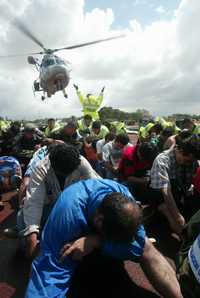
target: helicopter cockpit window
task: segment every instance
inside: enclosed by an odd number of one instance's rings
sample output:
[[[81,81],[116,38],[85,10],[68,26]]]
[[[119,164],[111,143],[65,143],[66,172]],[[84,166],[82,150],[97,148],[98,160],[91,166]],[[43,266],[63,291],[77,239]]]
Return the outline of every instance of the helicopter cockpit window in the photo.
[[[56,64],[63,65],[65,64],[64,60],[63,60],[60,58],[56,57]]]
[[[47,67],[55,64],[56,63],[54,59],[52,58],[50,58],[48,59],[44,61],[43,61],[42,65],[45,67]]]

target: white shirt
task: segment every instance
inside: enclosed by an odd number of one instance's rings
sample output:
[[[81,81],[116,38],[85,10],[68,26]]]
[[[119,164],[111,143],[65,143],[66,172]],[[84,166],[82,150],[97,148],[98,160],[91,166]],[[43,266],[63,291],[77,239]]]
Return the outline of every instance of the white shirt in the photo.
[[[115,145],[115,141],[111,141],[107,143],[103,146],[103,147],[102,151],[103,155],[102,157],[104,162],[110,162],[113,166],[117,168],[119,164],[124,149],[130,146],[132,146],[133,145],[129,143],[122,149],[116,148]]]
[[[32,172],[31,174],[30,181],[28,188],[26,192],[26,196],[22,212],[23,212],[23,219],[25,226],[25,230],[21,231],[21,235],[25,236],[31,233],[39,231],[40,222],[42,215],[44,205],[48,204],[53,201],[57,199],[61,192],[60,186],[56,176],[50,163],[48,154],[45,159],[40,161]],[[77,169],[67,176],[65,180],[65,188],[72,184],[81,180],[90,179],[90,178],[95,179],[95,178],[99,179],[100,177],[94,170],[86,159],[82,156],[80,156],[81,162]]]
[[[103,150],[103,146],[104,146],[106,142],[105,143],[105,139],[100,139],[98,142],[97,140],[96,147],[97,154],[101,154]]]

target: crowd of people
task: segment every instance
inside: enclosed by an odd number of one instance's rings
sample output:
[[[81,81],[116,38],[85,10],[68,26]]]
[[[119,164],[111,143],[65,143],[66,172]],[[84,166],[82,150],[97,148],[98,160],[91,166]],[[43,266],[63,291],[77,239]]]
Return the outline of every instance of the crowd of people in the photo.
[[[99,120],[98,115],[88,114],[86,109],[83,117],[79,120],[73,119],[61,126],[55,119],[49,119],[45,129],[39,129],[31,123],[23,125],[16,121],[7,125],[1,120],[0,193],[18,189],[19,208],[15,227],[9,227],[4,230],[4,237],[19,237],[20,247],[26,257],[33,259],[30,279],[26,293],[26,298],[39,297],[66,297],[72,277],[81,260],[95,250],[102,254],[118,260],[129,260],[140,263],[145,274],[159,294],[163,297],[174,298],[195,298],[200,297],[200,138],[200,126],[189,118],[185,119],[181,129],[171,122],[159,117],[139,129],[136,143],[131,142],[124,122],[103,123]],[[169,233],[173,233],[181,245],[176,272],[146,235],[143,214],[144,206],[148,206],[151,214],[160,213],[169,223]],[[76,84],[75,86],[78,96],[82,96]],[[4,207],[2,201],[0,205],[2,211]],[[102,100],[103,87],[99,100]]]

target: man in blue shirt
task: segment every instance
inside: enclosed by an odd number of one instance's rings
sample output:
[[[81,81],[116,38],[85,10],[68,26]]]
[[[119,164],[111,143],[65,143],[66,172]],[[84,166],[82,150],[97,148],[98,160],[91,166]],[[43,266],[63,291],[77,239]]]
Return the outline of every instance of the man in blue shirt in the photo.
[[[158,252],[149,241],[146,237],[144,228],[141,224],[141,212],[140,208],[132,197],[127,188],[114,181],[99,179],[88,179],[90,180],[81,181],[70,186],[62,193],[57,201],[45,227],[42,235],[41,246],[41,254],[33,261],[32,268],[32,274],[25,298],[40,297],[66,297],[66,293],[68,292],[71,278],[81,259],[97,248],[101,249],[103,253],[114,258],[124,260],[130,260],[141,263],[143,269],[156,289],[161,293],[163,297],[178,298],[182,297],[175,273],[169,264]]]

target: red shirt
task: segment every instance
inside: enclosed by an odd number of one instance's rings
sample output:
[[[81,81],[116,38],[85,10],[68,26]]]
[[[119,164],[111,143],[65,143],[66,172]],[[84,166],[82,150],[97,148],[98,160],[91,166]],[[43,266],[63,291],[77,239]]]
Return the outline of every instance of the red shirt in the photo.
[[[200,167],[198,167],[196,174],[194,178],[193,185],[194,185],[194,189],[200,194]]]
[[[143,161],[139,160],[137,153],[138,147],[140,146],[136,145],[135,147],[127,147],[123,152],[122,158],[119,165],[119,172],[122,179],[122,180],[126,180],[129,176],[132,176],[141,170],[150,169],[151,167],[150,163],[148,162]]]

